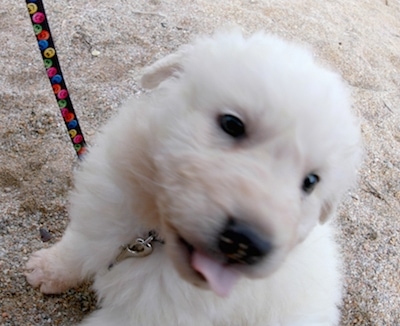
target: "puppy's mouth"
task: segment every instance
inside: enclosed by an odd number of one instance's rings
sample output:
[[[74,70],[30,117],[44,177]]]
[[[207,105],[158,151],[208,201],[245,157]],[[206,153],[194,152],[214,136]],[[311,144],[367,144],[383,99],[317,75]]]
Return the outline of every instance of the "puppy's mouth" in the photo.
[[[178,240],[181,249],[185,251],[188,265],[195,277],[204,284],[205,282],[211,290],[219,296],[224,297],[228,296],[229,294],[241,275],[238,271],[234,269],[226,263],[211,254],[197,248],[180,236],[179,235]]]

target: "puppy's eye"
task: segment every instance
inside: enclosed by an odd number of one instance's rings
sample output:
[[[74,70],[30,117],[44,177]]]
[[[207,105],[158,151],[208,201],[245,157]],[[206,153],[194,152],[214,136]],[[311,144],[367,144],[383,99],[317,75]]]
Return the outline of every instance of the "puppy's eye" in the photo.
[[[303,181],[303,183],[302,188],[305,193],[310,194],[314,189],[317,184],[320,180],[319,176],[315,174],[309,173]]]
[[[228,134],[234,138],[238,138],[244,136],[245,134],[245,126],[243,122],[238,118],[232,115],[227,114],[225,115],[221,115],[219,118],[219,123],[223,131],[224,131]]]

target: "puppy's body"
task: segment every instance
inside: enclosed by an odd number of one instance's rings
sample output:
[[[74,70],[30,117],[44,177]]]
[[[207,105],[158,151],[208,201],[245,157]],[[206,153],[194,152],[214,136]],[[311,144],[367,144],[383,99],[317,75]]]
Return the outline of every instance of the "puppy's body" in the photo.
[[[93,277],[102,308],[84,321],[82,325],[212,325],[217,326],[338,325],[341,290],[338,256],[329,222],[320,225],[333,213],[340,196],[352,181],[358,156],[358,130],[349,111],[347,94],[337,76],[318,67],[306,51],[260,33],[247,40],[237,33],[228,33],[201,40],[152,66],[143,78],[145,86],[158,87],[150,98],[129,102],[122,108],[120,114],[108,124],[76,174],[75,190],[71,197],[71,221],[62,240],[51,248],[35,253],[28,263],[28,281],[46,293],[57,293],[75,285],[83,279]],[[234,258],[221,245],[221,235],[231,234],[226,222],[239,224],[243,232],[234,236],[266,249],[257,251],[256,262]],[[126,259],[112,266],[122,247],[138,237],[145,237],[151,229],[166,243],[153,242],[154,250],[148,257]],[[247,129],[237,137],[237,124],[232,128],[221,123],[221,117],[238,116]],[[306,188],[310,175],[318,175],[319,184],[313,189]]]

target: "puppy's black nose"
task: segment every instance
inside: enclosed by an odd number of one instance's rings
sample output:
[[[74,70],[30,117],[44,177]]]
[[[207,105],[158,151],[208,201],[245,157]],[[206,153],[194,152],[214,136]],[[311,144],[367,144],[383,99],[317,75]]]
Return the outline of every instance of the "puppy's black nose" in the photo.
[[[230,218],[224,229],[219,235],[218,246],[220,250],[227,258],[227,263],[232,264],[243,264],[252,265],[258,262],[272,250],[272,243],[267,239],[263,238],[252,228],[243,222]]]

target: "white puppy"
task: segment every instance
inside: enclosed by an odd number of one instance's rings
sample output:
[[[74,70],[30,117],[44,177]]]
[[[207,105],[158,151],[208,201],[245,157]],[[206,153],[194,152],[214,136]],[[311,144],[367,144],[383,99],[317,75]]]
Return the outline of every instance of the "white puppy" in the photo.
[[[339,76],[317,65],[308,51],[261,32],[245,39],[239,32],[223,32],[208,38],[201,38],[148,68],[142,79],[144,87],[155,89],[150,96],[127,103],[102,132],[76,174],[75,189],[71,196],[70,223],[61,241],[52,247],[34,253],[27,264],[27,280],[44,293],[58,293],[76,285],[84,279],[93,278],[101,308],[86,319],[81,326],[155,326],[159,325],[222,326],[286,326],[338,325],[342,289],[339,258],[329,219],[334,212],[342,194],[353,181],[359,157],[359,128],[350,111],[348,93]]]

